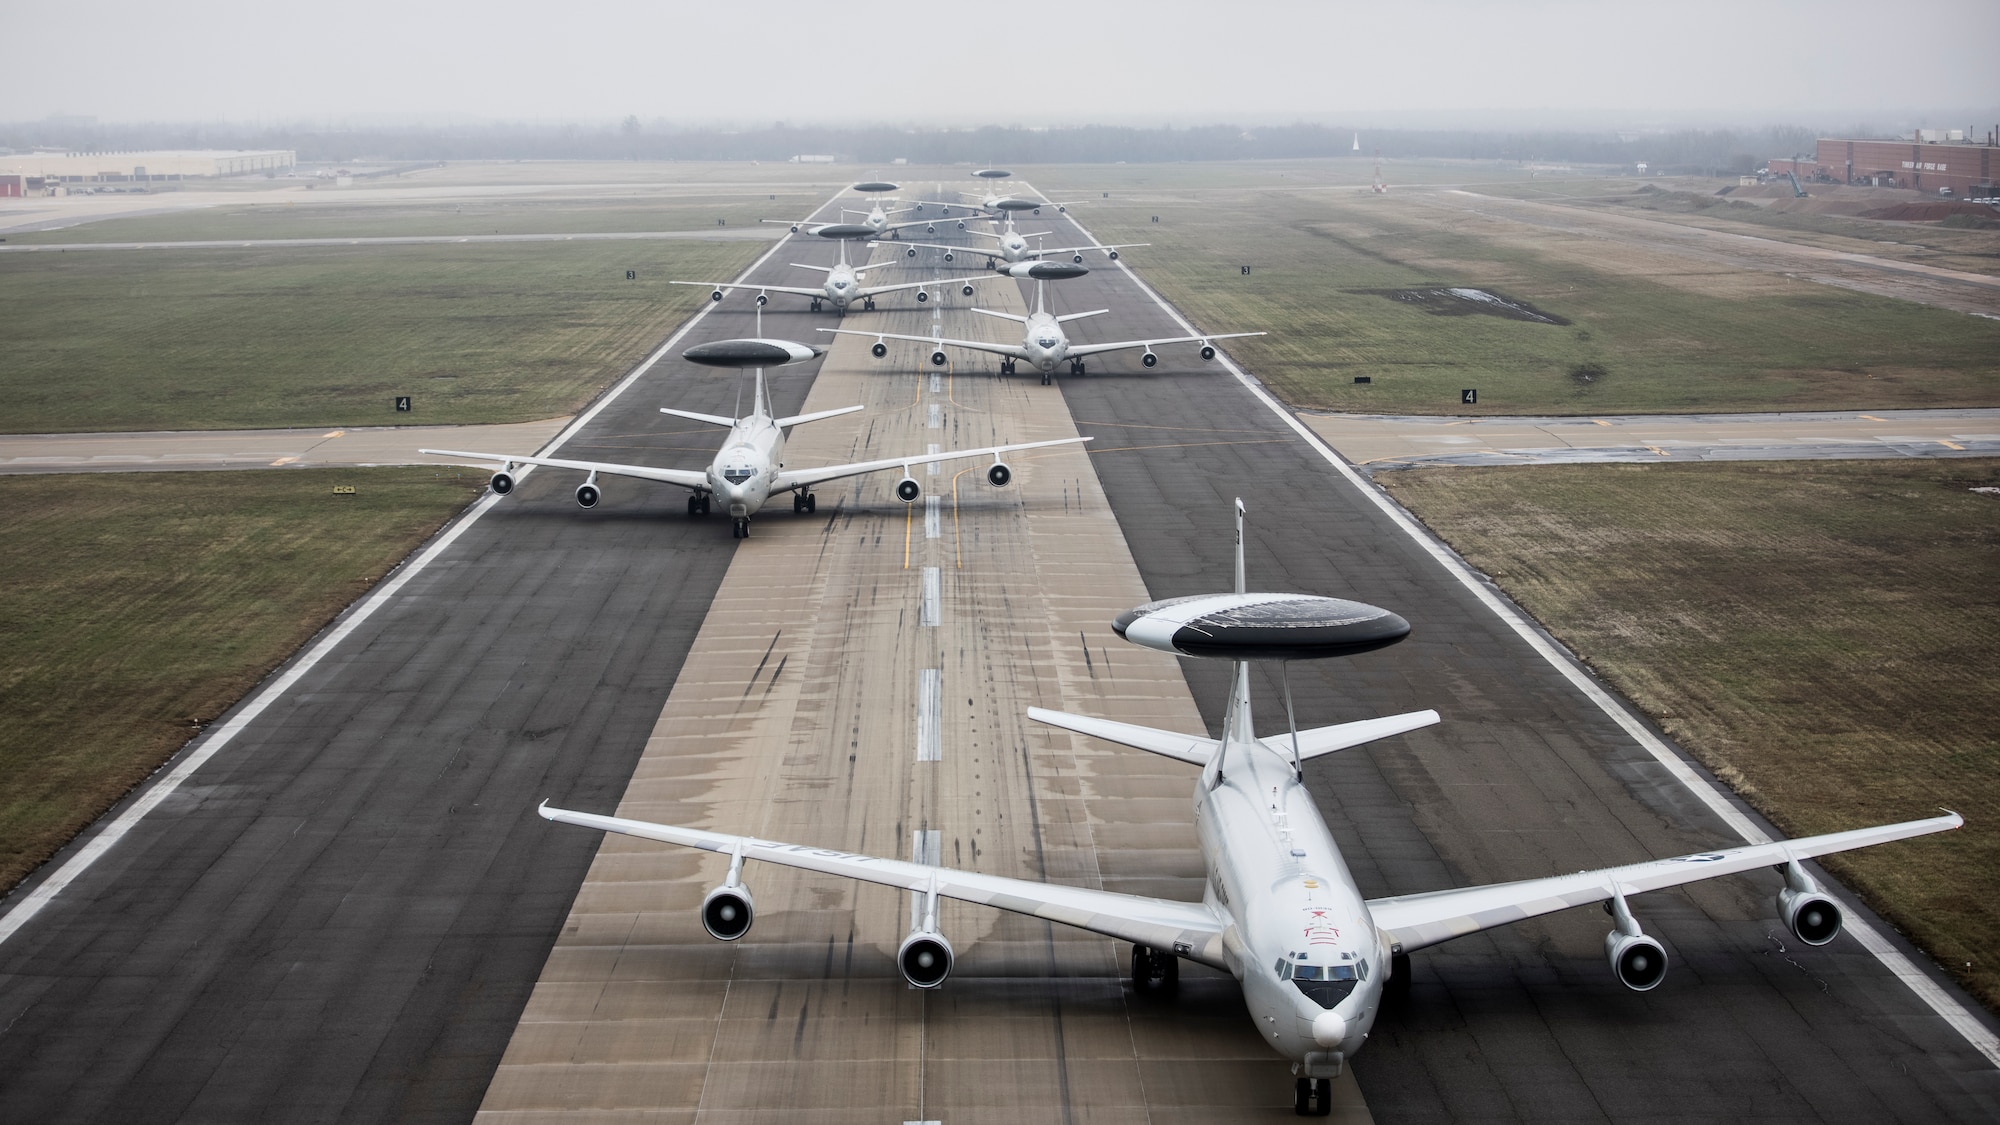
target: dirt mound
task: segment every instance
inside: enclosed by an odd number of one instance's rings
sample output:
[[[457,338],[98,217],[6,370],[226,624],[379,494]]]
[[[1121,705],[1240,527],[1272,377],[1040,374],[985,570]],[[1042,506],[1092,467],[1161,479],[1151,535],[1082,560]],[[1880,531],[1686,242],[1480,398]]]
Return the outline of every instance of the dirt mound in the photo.
[[[1905,203],[1864,212],[1860,217],[1871,219],[1914,222],[1928,222],[1941,221],[1956,215],[1965,215],[1989,218],[2000,216],[2000,210],[1983,204],[1951,201]]]

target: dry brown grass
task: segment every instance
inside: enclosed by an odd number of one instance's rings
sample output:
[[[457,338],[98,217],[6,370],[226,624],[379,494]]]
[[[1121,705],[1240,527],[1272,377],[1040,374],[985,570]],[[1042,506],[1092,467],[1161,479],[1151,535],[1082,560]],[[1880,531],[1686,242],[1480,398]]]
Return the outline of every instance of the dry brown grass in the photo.
[[[1993,1007],[2000,1003],[2000,756],[2000,498],[1970,488],[2000,486],[2000,460],[1418,469],[1377,478],[1400,500],[1785,832],[1800,835],[1918,817],[1947,806],[1968,818],[1960,832],[1832,857],[1826,864]]]

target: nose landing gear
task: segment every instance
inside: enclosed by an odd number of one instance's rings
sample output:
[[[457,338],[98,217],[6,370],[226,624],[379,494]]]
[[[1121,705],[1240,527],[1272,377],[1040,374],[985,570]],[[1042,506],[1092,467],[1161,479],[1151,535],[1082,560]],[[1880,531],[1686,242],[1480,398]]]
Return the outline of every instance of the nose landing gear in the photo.
[[[1300,1077],[1296,1079],[1296,1094],[1295,1113],[1299,1116],[1331,1116],[1331,1079]]]
[[[749,519],[745,517],[740,517],[734,520],[733,534],[735,539],[747,539],[749,535]]]

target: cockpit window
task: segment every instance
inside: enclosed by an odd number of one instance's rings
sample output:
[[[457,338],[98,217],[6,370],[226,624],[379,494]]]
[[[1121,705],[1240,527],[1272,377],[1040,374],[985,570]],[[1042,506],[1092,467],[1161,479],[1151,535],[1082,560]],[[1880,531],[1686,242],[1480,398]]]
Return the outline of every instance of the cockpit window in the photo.
[[[724,470],[723,475],[726,480],[733,484],[741,484],[748,480],[754,475],[752,469],[745,467],[731,467]]]
[[[1274,967],[1280,980],[1289,979],[1305,995],[1323,1008],[1331,1009],[1353,992],[1359,982],[1367,979],[1368,966],[1366,961],[1329,965],[1297,964],[1288,959],[1280,958]]]
[[[1038,338],[1038,343],[1045,348],[1052,348],[1056,346],[1057,342],[1057,338],[1051,335]]]

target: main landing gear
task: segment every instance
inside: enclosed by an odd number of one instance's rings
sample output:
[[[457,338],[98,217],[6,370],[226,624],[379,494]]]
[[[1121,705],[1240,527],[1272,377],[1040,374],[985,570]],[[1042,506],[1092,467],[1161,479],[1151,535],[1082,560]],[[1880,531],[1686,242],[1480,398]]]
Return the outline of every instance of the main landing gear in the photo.
[[[734,520],[733,537],[737,539],[747,539],[749,535],[749,519],[745,517],[739,517]]]
[[[794,494],[792,502],[794,514],[810,514],[816,511],[816,495],[806,492],[799,492]]]
[[[688,517],[707,516],[710,512],[710,498],[708,494],[700,493],[689,495],[687,503]]]
[[[812,298],[810,302],[810,311],[816,313],[822,311],[822,298]]]
[[[1296,1079],[1296,1092],[1295,1113],[1299,1116],[1331,1116],[1331,1079],[1300,1077]]]
[[[864,299],[864,311],[876,311],[876,304],[874,298],[868,297]]]
[[[1073,359],[1069,361],[1070,363],[1070,369],[1069,374],[1073,376],[1081,376],[1086,374],[1086,364],[1084,360],[1078,359]]]
[[[1004,358],[1000,361],[999,372],[1000,376],[1013,376],[1015,373],[1015,361],[1010,358]]]
[[[1178,989],[1178,957],[1173,954],[1141,945],[1134,945],[1132,955],[1132,982],[1135,993],[1142,995],[1170,995]]]

